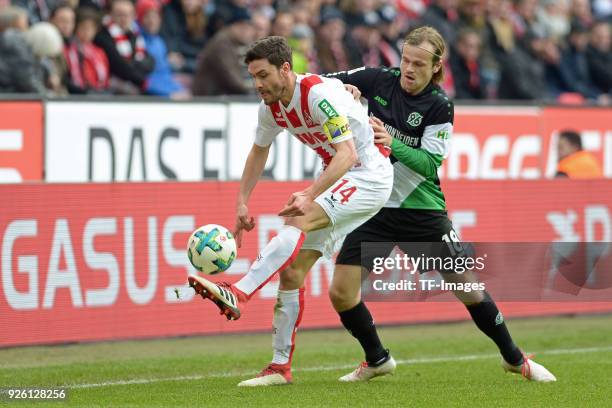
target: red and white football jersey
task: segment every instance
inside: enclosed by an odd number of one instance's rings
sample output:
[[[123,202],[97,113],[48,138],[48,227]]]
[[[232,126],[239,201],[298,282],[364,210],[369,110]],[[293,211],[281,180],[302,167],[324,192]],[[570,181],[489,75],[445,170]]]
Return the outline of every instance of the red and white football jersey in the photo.
[[[293,96],[288,106],[284,106],[280,101],[268,106],[261,101],[258,116],[258,123],[255,140],[255,144],[264,147],[269,146],[280,132],[286,130],[317,153],[325,166],[330,162],[337,150],[332,145],[353,138],[358,155],[358,162],[357,167],[367,169],[379,166],[382,160],[386,160],[384,151],[375,146],[373,140],[373,132],[369,124],[367,110],[346,91],[342,82],[336,79],[321,77],[317,75],[298,75]],[[346,118],[349,124],[348,128],[337,129],[329,124],[339,120],[334,118]],[[335,130],[327,137],[331,128]],[[327,126],[327,133],[323,126]]]

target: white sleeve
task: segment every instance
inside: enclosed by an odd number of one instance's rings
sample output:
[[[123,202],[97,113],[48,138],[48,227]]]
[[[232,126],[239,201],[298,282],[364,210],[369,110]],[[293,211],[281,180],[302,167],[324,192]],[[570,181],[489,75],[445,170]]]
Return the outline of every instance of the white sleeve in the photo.
[[[449,142],[453,132],[453,123],[445,123],[426,126],[421,141],[421,148],[433,154],[438,155],[446,159],[448,155],[450,146]]]
[[[263,102],[261,101],[258,112],[258,121],[254,143],[261,147],[266,147],[271,145],[275,138],[283,129],[277,125],[272,116],[271,112]]]
[[[316,86],[311,92],[309,96],[309,108],[314,121],[322,126],[330,142],[334,144],[345,141],[353,137],[349,122],[348,113],[349,109],[339,92],[347,92],[342,88],[337,88],[327,82]]]

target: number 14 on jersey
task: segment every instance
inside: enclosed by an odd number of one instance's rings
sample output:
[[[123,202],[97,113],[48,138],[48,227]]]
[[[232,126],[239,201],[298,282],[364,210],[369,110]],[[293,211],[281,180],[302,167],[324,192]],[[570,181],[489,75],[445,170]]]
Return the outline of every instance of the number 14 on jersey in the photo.
[[[348,185],[349,179],[342,179],[340,183],[331,191],[332,195],[338,192],[342,199],[340,202],[341,204],[345,204],[349,199],[353,193],[357,190],[357,187]]]

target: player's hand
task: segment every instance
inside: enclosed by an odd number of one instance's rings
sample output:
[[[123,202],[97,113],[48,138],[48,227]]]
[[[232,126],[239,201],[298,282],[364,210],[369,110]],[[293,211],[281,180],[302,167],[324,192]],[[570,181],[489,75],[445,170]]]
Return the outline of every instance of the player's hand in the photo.
[[[379,144],[386,146],[390,146],[393,140],[393,138],[387,131],[384,126],[383,122],[378,118],[372,116],[369,120],[371,126],[374,132],[374,143]]]
[[[277,215],[285,217],[290,217],[303,216],[311,204],[313,200],[310,194],[306,191],[301,191],[292,194],[289,200],[285,206]]]
[[[235,238],[237,244],[240,249],[242,241],[242,234],[244,230],[251,231],[255,226],[255,222],[254,217],[249,217],[248,212],[248,207],[244,204],[239,204],[237,208],[236,225],[234,233]]]
[[[350,92],[356,101],[360,100],[361,94],[360,90],[356,87],[352,85],[348,84],[346,84],[344,86],[346,91]]]

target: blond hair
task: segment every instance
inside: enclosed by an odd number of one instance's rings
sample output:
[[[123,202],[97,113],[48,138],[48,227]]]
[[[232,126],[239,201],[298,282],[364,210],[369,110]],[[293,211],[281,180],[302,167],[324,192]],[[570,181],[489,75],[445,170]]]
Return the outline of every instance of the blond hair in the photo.
[[[440,33],[434,28],[430,26],[422,26],[409,32],[405,38],[405,43],[414,46],[418,46],[425,42],[430,43],[433,47],[434,51],[432,57],[433,66],[440,63],[445,55],[446,51],[446,44]],[[432,80],[436,85],[442,82],[444,78],[444,67],[441,63],[440,69],[432,75]]]

